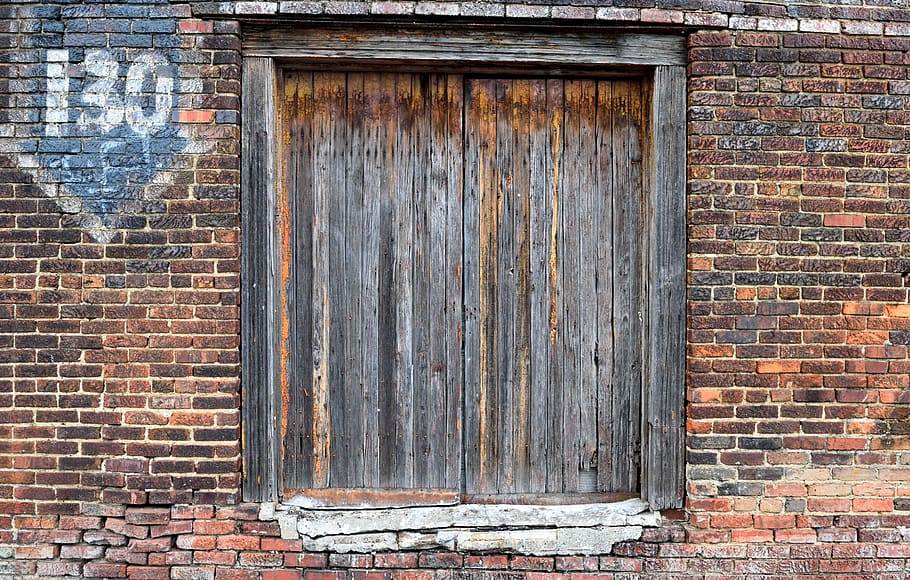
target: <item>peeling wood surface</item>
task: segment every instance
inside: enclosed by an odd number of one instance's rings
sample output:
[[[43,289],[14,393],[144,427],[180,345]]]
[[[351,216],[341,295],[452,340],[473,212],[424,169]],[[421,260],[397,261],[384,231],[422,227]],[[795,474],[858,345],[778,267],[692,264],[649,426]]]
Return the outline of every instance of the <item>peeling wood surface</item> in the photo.
[[[441,506],[456,505],[460,503],[460,495],[455,491],[439,489],[362,489],[341,488],[337,489],[285,489],[283,495],[284,499],[283,504],[311,509],[361,509],[398,508],[420,506]]]
[[[638,490],[641,398],[642,202],[641,172],[642,88],[639,81],[549,78],[464,78],[458,75],[303,71],[287,73],[284,88],[287,184],[294,272],[288,276],[289,346],[288,413],[284,480],[286,488],[444,488],[472,494],[631,492]]]
[[[300,24],[259,27],[252,25],[244,27],[244,54],[261,56],[356,61],[360,60],[415,63],[500,64],[526,64],[567,66],[594,65],[651,65],[666,64],[685,65],[685,38],[681,35],[624,33],[586,30],[537,29],[535,34],[507,27],[489,28],[475,26],[461,29],[454,35],[450,26],[403,26],[397,29],[391,25],[376,27],[365,25],[355,28],[320,23],[310,28]]]

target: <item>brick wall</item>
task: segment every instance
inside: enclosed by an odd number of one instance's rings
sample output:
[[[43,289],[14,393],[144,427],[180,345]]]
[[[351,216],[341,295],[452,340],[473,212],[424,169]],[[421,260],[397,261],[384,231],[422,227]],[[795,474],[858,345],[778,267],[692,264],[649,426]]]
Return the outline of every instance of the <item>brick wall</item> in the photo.
[[[736,578],[764,574],[793,577],[907,578],[910,574],[910,314],[910,11],[905,0],[814,3],[707,0],[546,3],[446,2],[149,2],[125,3],[4,3],[0,14],[0,577],[263,578],[534,578]],[[304,553],[296,541],[281,540],[277,524],[258,520],[258,506],[238,503],[238,173],[239,23],[247,15],[278,18],[282,15],[395,15],[585,19],[606,23],[672,25],[689,31],[689,208],[688,473],[686,509],[662,527],[599,558],[551,558],[435,552],[364,555]]]

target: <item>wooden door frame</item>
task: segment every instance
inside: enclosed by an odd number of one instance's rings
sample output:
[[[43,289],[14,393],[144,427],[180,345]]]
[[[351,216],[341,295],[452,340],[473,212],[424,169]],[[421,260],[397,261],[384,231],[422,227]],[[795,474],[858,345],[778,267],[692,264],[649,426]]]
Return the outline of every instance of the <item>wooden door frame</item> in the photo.
[[[651,96],[642,143],[647,164],[643,169],[644,278],[642,400],[642,496],[654,509],[681,508],[684,494],[685,441],[686,143],[686,42],[682,35],[514,25],[361,23],[320,21],[244,27],[241,96],[241,347],[243,499],[247,501],[275,501],[281,497],[282,406],[287,385],[283,383],[287,326],[279,314],[283,298],[280,288],[289,250],[280,233],[286,230],[287,215],[282,212],[283,178],[279,90],[284,70],[291,68],[330,68],[391,66],[410,71],[430,70],[523,72],[536,74],[633,75],[644,78]]]

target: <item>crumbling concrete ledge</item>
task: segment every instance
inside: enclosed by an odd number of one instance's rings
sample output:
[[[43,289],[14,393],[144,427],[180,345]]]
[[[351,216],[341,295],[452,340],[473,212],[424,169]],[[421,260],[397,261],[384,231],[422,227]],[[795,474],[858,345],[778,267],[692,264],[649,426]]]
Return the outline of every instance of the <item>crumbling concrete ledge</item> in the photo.
[[[451,550],[478,552],[512,552],[530,555],[588,555],[609,553],[614,543],[640,538],[643,528],[661,526],[660,514],[650,510],[646,502],[637,498],[614,503],[550,505],[461,504],[457,505],[370,509],[313,509],[290,504],[263,504],[259,519],[279,522],[283,539],[302,539],[304,551],[352,552],[365,553],[369,552],[443,548]]]

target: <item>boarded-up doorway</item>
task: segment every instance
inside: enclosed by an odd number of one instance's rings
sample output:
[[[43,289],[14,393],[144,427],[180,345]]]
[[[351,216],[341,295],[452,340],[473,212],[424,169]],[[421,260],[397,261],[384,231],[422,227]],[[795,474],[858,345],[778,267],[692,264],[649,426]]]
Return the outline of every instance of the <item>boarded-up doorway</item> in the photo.
[[[284,121],[286,197],[290,233],[286,301],[288,335],[283,473],[283,488],[445,488],[475,494],[633,492],[639,489],[642,374],[642,85],[638,80],[581,78],[483,78],[454,74],[290,72],[284,77]]]

